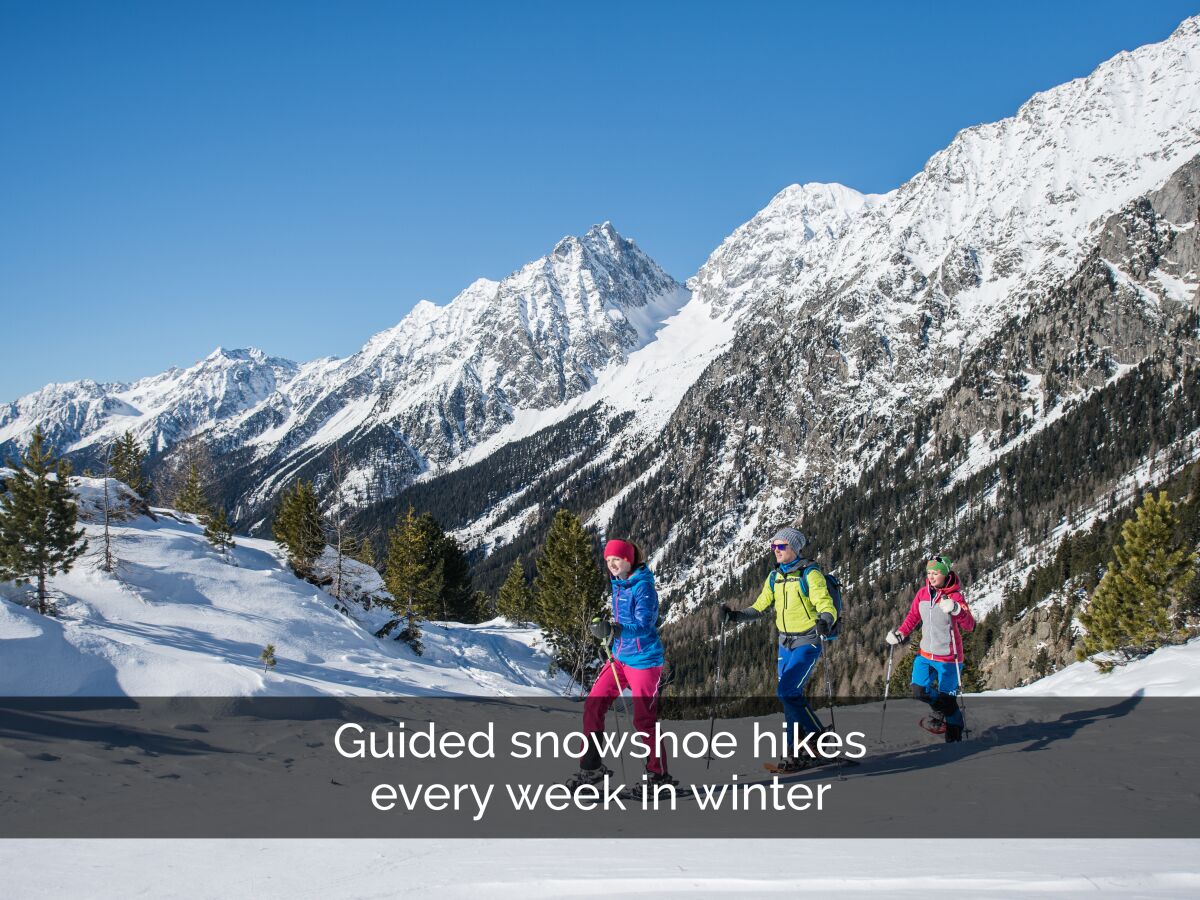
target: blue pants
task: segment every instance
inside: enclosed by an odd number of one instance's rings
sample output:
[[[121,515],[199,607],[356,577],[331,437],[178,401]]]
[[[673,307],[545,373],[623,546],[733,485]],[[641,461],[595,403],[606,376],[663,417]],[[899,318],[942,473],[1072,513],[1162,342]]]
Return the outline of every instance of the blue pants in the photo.
[[[822,731],[823,727],[805,697],[805,687],[814,670],[822,651],[821,643],[800,646],[790,650],[780,645],[778,651],[778,681],[777,694],[783,706],[789,737],[798,729],[803,734]]]
[[[956,695],[959,689],[959,665],[952,661],[948,662],[930,660],[923,656],[917,654],[913,664],[912,676],[913,694],[915,698],[926,701],[935,712],[941,713],[948,725],[961,727],[965,721],[957,702]]]

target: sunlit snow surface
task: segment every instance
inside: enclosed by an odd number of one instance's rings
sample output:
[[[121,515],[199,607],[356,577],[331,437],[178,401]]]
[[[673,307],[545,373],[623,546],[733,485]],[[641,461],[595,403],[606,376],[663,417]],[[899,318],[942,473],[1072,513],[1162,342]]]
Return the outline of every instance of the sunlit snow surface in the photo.
[[[1092,662],[1076,663],[1024,687],[988,692],[993,695],[1017,696],[1072,697],[1132,696],[1136,693],[1149,697],[1200,697],[1200,637],[1184,645],[1161,648],[1148,656],[1117,667],[1110,673],[1101,673]]]
[[[567,897],[651,898],[655,897],[744,898],[797,894],[845,897],[1082,897],[1105,893],[1128,897],[1195,897],[1200,890],[1200,841],[866,840],[668,840],[593,840],[327,841],[11,841],[0,844],[0,867],[5,873],[5,895],[18,898],[87,897],[104,900],[136,896],[309,899],[423,897],[510,900]]]
[[[101,480],[80,478],[81,514],[92,547],[71,573],[50,580],[60,614],[50,619],[10,602],[0,602],[0,696],[58,696],[471,695],[528,695],[562,693],[568,682],[547,676],[548,657],[539,651],[540,632],[499,619],[478,625],[423,623],[424,654],[418,657],[406,644],[373,636],[392,616],[383,606],[346,603],[347,613],[337,611],[331,594],[295,577],[285,565],[275,542],[236,536],[237,545],[227,560],[208,544],[198,523],[167,510],[157,510],[157,521],[140,514],[112,526],[118,565],[115,575],[98,570],[102,530],[97,520]],[[386,594],[378,572],[348,560],[345,592],[355,597]],[[274,644],[277,666],[266,672],[258,658],[267,644]],[[17,597],[17,588],[0,583],[0,596]],[[327,550],[321,569],[331,572],[333,555]],[[129,491],[110,479],[114,496]]]

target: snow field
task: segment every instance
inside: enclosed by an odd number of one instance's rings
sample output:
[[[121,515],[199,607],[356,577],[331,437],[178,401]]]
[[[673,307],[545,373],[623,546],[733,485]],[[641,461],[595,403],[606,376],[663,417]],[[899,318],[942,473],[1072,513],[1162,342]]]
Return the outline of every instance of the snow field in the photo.
[[[0,649],[0,696],[85,696],[440,695],[518,695],[559,694],[567,681],[546,676],[548,658],[537,649],[541,636],[535,629],[516,627],[501,619],[473,626],[450,623],[423,623],[424,656],[417,657],[405,643],[373,636],[391,616],[382,606],[347,602],[348,615],[334,610],[334,599],[326,591],[295,577],[282,560],[275,542],[238,536],[228,562],[206,543],[202,528],[189,518],[159,509],[157,522],[142,515],[112,526],[119,569],[112,575],[99,570],[96,555],[101,539],[95,513],[99,479],[80,479],[81,514],[90,544],[89,553],[67,574],[51,580],[60,615],[48,618],[10,601],[25,593],[9,583],[0,586]],[[386,594],[378,572],[349,560],[346,590],[358,598]],[[274,644],[278,666],[265,672],[259,656],[267,644]],[[320,565],[332,568],[332,554],[328,550]]]

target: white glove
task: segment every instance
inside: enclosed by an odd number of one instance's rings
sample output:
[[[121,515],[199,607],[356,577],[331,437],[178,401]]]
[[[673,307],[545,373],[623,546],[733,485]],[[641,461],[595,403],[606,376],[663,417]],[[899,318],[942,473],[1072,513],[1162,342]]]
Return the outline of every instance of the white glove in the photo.
[[[956,615],[960,610],[960,605],[951,598],[943,596],[937,604],[942,611],[950,615]]]
[[[897,630],[887,632],[886,640],[889,645],[895,646],[903,642],[904,636]]]

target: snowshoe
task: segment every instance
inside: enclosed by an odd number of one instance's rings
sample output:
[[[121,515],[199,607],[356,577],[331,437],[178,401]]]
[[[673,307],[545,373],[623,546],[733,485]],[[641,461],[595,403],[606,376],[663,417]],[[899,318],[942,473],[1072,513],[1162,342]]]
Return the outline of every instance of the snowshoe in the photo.
[[[679,781],[666,773],[659,774],[651,773],[646,773],[646,777],[637,783],[626,788],[621,795],[621,799],[629,799],[642,803],[644,797],[646,803],[653,804],[657,787],[668,785],[674,787],[676,798],[690,794],[690,789],[681,787]],[[664,790],[657,794],[660,805],[670,806],[670,791]]]
[[[919,722],[920,727],[929,732],[936,735],[942,735],[946,733],[947,727],[945,719],[941,716],[936,714],[921,718]]]
[[[783,757],[776,763],[763,763],[764,769],[773,774],[789,774],[803,771],[821,764],[816,758],[807,755],[795,757]]]
[[[587,785],[602,785],[606,779],[615,773],[610,769],[602,765],[598,769],[582,769],[565,781],[566,786],[573,791],[580,787]]]
[[[825,758],[820,756],[812,757],[805,756],[797,759],[784,758],[779,763],[764,763],[763,768],[772,774],[779,775],[793,774],[799,772],[827,766],[842,768],[859,766],[859,760],[846,757]]]

